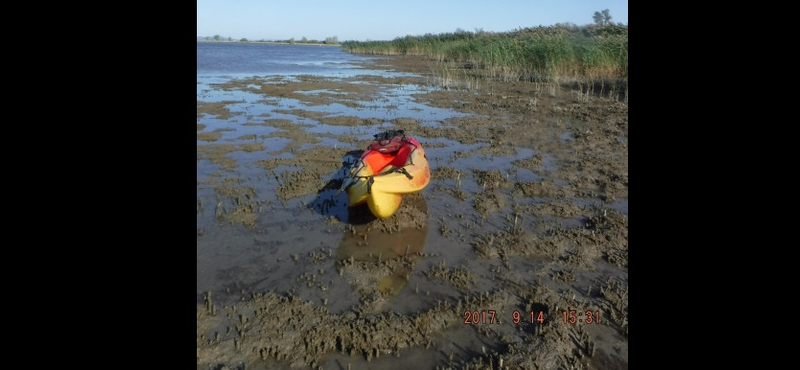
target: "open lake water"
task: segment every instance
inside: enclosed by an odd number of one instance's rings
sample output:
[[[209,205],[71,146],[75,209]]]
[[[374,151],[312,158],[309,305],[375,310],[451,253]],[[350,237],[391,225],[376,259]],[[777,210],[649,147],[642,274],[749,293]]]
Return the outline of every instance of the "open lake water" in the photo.
[[[344,52],[337,46],[293,45],[263,44],[253,43],[235,43],[197,42],[197,72],[198,82],[204,81],[257,76],[271,76],[280,75],[285,76],[306,74],[329,77],[346,77],[358,74],[369,74],[370,72],[352,63],[371,59]]]

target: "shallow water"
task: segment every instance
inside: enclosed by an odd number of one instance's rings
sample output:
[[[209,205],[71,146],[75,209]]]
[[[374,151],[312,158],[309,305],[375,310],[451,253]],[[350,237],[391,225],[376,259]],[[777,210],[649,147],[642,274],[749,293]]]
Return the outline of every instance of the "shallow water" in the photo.
[[[415,102],[413,94],[430,90],[436,87],[412,85],[381,85],[371,100],[354,107],[337,104],[312,105],[296,99],[267,96],[248,91],[220,89],[215,85],[237,79],[225,79],[228,75],[251,79],[253,74],[240,71],[233,73],[202,71],[198,68],[198,102],[216,103],[223,102],[232,115],[224,119],[208,115],[198,116],[198,123],[206,127],[197,133],[219,131],[222,135],[214,142],[198,140],[198,147],[223,144],[236,146],[251,143],[261,143],[267,150],[250,152],[235,150],[225,155],[237,164],[233,169],[226,170],[207,160],[199,159],[197,166],[199,205],[197,227],[201,234],[197,239],[197,295],[200,302],[203,293],[209,291],[228,291],[232,293],[289,289],[302,272],[313,268],[334,271],[333,261],[308,265],[302,262],[288,263],[296,255],[306,256],[317,251],[335,250],[344,235],[340,227],[329,223],[329,216],[343,218],[343,207],[329,208],[322,214],[307,207],[317,195],[311,194],[287,200],[278,199],[275,189],[281,184],[274,175],[284,170],[297,170],[290,167],[279,167],[269,171],[258,165],[257,161],[275,158],[292,158],[291,150],[300,150],[317,145],[345,148],[353,145],[328,137],[320,137],[320,144],[295,146],[288,152],[277,153],[292,144],[292,139],[280,137],[263,138],[280,130],[263,123],[268,120],[287,119],[311,134],[351,135],[360,140],[369,140],[374,133],[391,127],[390,121],[399,117],[417,120],[429,126],[437,126],[442,120],[466,115],[460,112],[428,106]],[[222,177],[235,179],[235,188],[253,189],[247,201],[261,204],[254,227],[222,224],[216,216],[217,207],[233,207],[233,202],[217,193],[207,182]],[[343,56],[336,56],[337,66],[330,70],[318,70],[319,64],[313,64],[314,68],[301,70],[304,74],[322,77],[371,74],[394,78],[405,74],[389,71],[372,71],[367,73],[360,68],[349,69]],[[437,138],[429,142],[446,146],[425,148],[433,171],[437,169],[437,163],[447,163],[454,152],[471,150],[482,145],[459,145],[451,140]],[[531,150],[520,150],[517,155],[506,158],[479,157],[460,160],[458,168],[468,171],[473,168],[494,167],[507,170],[509,160],[530,155]],[[324,113],[326,117],[349,116],[376,120],[383,123],[356,127],[324,124],[307,117],[307,112]],[[454,260],[464,258],[469,250],[466,246],[450,248],[432,232],[423,243],[432,252]],[[459,208],[435,198],[429,201],[432,214],[440,214],[446,207],[451,211]],[[295,67],[264,75],[272,77],[296,72],[300,69]],[[466,191],[478,186],[465,179],[462,185]],[[323,180],[335,178],[337,170],[333,167]],[[423,196],[432,197],[433,185],[422,191]],[[347,201],[344,193],[337,196],[340,205]],[[344,307],[332,297],[331,305]],[[304,111],[303,117],[293,114],[297,110]],[[313,95],[322,91],[304,92]],[[365,58],[353,57],[357,61]]]

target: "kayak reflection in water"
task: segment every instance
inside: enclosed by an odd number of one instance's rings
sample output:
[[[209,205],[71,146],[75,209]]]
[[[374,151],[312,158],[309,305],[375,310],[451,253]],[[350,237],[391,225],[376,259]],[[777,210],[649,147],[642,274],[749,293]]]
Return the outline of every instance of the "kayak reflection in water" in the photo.
[[[424,197],[419,193],[404,195],[404,200],[394,215],[386,219],[376,219],[374,215],[372,222],[362,224],[350,223],[346,225],[345,232],[336,252],[336,265],[342,275],[348,274],[347,280],[364,295],[370,295],[373,290],[395,296],[405,287],[423,250],[428,230],[428,212]],[[367,206],[349,207],[354,220],[363,217],[359,213],[372,214]]]

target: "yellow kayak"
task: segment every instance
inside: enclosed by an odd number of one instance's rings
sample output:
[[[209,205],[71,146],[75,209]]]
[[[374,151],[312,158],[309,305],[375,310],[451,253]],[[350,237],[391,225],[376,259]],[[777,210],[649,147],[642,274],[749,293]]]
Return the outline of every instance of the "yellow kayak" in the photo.
[[[400,205],[403,194],[418,192],[428,185],[430,178],[430,168],[424,150],[419,142],[413,138],[404,136],[401,129],[392,141],[397,148],[388,150],[375,144],[363,153],[357,163],[350,171],[350,176],[346,190],[348,195],[348,206],[353,207],[366,202],[371,212],[378,218],[387,218],[394,214]],[[382,140],[386,144],[391,140]]]

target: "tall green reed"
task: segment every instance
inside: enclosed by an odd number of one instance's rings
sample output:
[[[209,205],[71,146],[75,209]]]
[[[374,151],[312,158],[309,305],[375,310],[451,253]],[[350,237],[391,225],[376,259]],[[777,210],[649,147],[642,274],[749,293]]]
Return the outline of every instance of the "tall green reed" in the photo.
[[[354,53],[378,55],[417,55],[445,65],[432,71],[449,84],[454,84],[454,79],[461,77],[463,86],[477,86],[475,79],[489,79],[501,81],[520,81],[571,86],[587,96],[595,94],[627,99],[628,55],[628,26],[590,26],[581,27],[573,26],[556,26],[528,28],[502,33],[458,31],[454,33],[430,34],[400,37],[390,41],[347,41],[342,43],[343,50]]]

